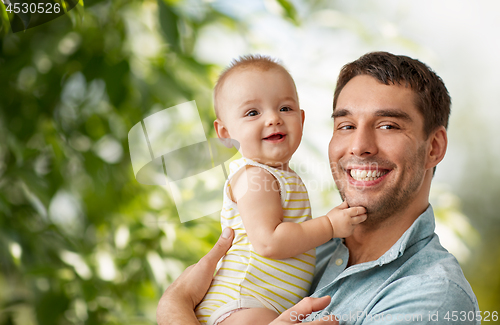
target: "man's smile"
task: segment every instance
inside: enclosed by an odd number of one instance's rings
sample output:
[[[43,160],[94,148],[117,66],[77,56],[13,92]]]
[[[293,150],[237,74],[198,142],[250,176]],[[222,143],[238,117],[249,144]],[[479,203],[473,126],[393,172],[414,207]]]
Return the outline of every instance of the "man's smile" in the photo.
[[[381,182],[386,176],[386,175],[392,171],[392,169],[373,168],[373,166],[360,166],[358,167],[350,167],[345,170],[348,177],[349,183],[356,186],[372,186],[377,184]]]

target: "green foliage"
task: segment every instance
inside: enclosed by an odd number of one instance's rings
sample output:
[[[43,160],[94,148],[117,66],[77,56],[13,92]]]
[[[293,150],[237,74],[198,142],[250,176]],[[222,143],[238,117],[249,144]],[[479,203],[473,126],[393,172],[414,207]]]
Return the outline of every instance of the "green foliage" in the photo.
[[[231,19],[203,4],[203,14],[193,18],[180,4],[160,1],[97,1],[87,1],[84,11],[81,3],[68,14],[46,24],[18,33],[7,32],[8,22],[2,5],[2,37],[0,41],[0,277],[0,324],[154,324],[156,305],[163,291],[187,265],[194,263],[213,245],[220,230],[218,220],[206,218],[180,225],[175,206],[166,191],[158,187],[141,185],[134,179],[128,151],[127,132],[135,123],[161,109],[189,100],[197,100],[205,128],[209,131],[213,118],[210,105],[212,77],[219,67],[198,63],[191,54],[198,29],[213,20],[231,21]]]

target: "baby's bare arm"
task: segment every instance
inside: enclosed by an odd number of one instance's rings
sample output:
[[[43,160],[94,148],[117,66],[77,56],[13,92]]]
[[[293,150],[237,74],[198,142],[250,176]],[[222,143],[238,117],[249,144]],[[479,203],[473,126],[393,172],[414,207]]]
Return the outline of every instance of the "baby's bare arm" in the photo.
[[[245,172],[233,177],[231,187],[233,191],[233,196],[236,200],[242,219],[250,241],[258,254],[269,258],[280,259],[289,258],[301,254],[326,242],[332,238],[333,231],[331,223],[328,217],[324,216],[301,223],[283,222],[283,212],[281,204],[277,180],[267,171],[258,167],[248,167]],[[246,186],[241,186],[246,182]]]

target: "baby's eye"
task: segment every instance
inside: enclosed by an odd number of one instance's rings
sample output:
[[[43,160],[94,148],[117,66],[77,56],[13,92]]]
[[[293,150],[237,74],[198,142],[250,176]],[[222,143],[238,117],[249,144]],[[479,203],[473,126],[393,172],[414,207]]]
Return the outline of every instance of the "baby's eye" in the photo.
[[[285,107],[280,108],[280,111],[289,111],[293,110],[289,107],[285,106]]]
[[[259,115],[257,114],[259,113],[255,110],[252,110],[248,112],[247,111],[246,116],[251,116],[251,117]]]

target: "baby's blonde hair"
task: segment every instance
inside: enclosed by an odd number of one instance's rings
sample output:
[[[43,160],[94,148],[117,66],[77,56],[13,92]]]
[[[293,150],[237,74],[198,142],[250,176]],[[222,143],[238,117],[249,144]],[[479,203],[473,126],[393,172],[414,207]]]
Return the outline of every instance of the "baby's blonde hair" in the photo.
[[[214,104],[215,112],[218,119],[220,117],[219,106],[220,106],[218,96],[223,86],[225,81],[230,74],[238,70],[250,69],[252,68],[257,69],[263,71],[267,71],[274,68],[283,70],[290,78],[294,82],[290,74],[282,64],[280,60],[273,58],[269,56],[257,54],[251,54],[249,55],[241,56],[237,59],[233,59],[229,66],[221,73],[214,88]]]

